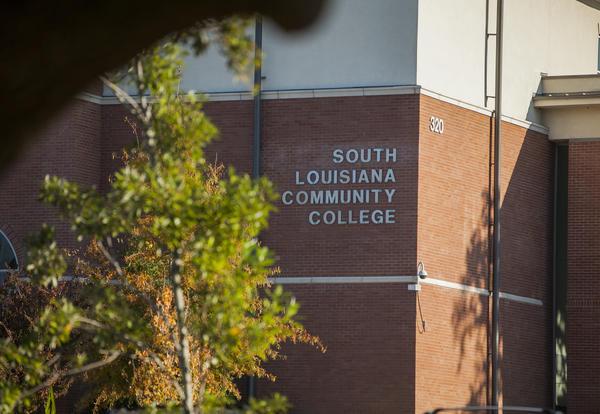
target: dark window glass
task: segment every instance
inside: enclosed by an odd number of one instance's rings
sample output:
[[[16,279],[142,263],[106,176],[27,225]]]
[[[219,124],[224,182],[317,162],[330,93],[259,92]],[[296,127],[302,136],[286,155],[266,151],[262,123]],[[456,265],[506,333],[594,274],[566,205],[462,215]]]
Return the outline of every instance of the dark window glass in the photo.
[[[18,269],[18,264],[15,252],[11,244],[4,234],[0,230],[0,270]]]

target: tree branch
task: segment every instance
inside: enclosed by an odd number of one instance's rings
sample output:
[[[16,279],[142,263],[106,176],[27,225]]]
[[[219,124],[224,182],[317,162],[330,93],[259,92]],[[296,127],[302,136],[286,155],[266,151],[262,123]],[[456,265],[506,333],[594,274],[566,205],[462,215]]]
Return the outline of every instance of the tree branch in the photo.
[[[128,355],[129,358],[134,359],[150,360],[156,363],[161,370],[171,377],[171,381],[181,398],[184,399],[184,394],[183,390],[176,380],[165,366],[160,356],[150,349],[150,347],[145,343],[136,338],[135,338],[128,334],[111,329],[105,325],[95,320],[84,317],[79,317],[78,321],[89,325],[99,329],[112,332],[119,336],[124,340],[132,343],[141,349],[149,352],[149,358],[141,358],[140,356],[132,355]]]
[[[127,279],[118,261],[109,251],[104,245],[102,241],[98,240],[98,247],[105,257],[111,264],[117,273],[123,286],[130,291],[140,298],[156,312],[162,317],[165,322],[167,321],[166,316],[158,306],[146,295],[141,291],[132,286]]]
[[[117,98],[124,106],[128,106],[131,108],[130,112],[140,120],[147,127],[148,120],[143,111],[138,104],[128,93],[124,91],[117,85],[104,76],[100,76],[101,81],[112,90]]]
[[[79,374],[109,364],[118,358],[118,357],[123,354],[119,351],[113,351],[107,359],[96,361],[88,364],[81,367],[72,369],[63,373],[56,373],[51,376],[45,381],[32,388],[25,391],[19,396],[19,400],[26,398],[30,395],[37,393],[37,392],[54,384],[59,378],[66,376],[71,376]]]
[[[99,248],[103,254],[107,259],[112,264],[120,278],[124,286],[147,303],[159,316],[168,329],[170,334],[173,339],[175,351],[180,352],[180,345],[174,330],[169,321],[167,316],[158,305],[142,292],[133,287],[126,278],[119,263],[103,244],[102,241],[98,241]]]

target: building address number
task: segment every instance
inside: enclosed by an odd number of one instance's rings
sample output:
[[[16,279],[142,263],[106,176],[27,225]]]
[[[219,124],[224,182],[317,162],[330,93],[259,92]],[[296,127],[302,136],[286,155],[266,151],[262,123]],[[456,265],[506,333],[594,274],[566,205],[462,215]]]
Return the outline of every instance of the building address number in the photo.
[[[429,127],[431,131],[436,133],[443,134],[444,130],[444,123],[443,119],[432,116],[430,118],[430,127]]]

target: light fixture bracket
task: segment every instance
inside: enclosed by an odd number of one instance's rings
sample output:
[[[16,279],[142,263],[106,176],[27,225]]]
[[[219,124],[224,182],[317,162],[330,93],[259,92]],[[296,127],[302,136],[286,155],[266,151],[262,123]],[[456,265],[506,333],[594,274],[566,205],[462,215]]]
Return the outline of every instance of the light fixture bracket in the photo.
[[[428,276],[428,274],[424,267],[424,265],[422,261],[419,261],[417,267],[417,274],[420,280],[421,279],[426,279]]]

